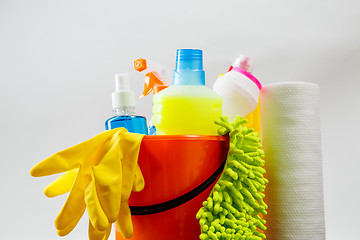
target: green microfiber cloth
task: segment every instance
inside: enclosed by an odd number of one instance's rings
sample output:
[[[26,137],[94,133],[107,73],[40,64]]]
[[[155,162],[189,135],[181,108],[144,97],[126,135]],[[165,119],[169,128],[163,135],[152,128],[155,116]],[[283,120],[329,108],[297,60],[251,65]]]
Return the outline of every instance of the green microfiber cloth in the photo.
[[[221,126],[217,132],[221,135],[229,135],[230,139],[230,146],[225,166],[223,172],[206,201],[203,202],[203,207],[201,207],[196,216],[199,221],[201,229],[201,233],[199,237],[202,240],[208,239],[217,240],[260,240],[266,238],[265,234],[260,232],[259,229],[266,230],[265,224],[266,222],[258,213],[266,214],[267,205],[263,202],[265,186],[269,181],[262,176],[265,172],[264,165],[264,152],[261,148],[259,133],[255,132],[252,128],[243,127],[242,124],[247,123],[247,119],[237,116],[233,122],[229,122],[227,117],[222,117],[215,123]]]

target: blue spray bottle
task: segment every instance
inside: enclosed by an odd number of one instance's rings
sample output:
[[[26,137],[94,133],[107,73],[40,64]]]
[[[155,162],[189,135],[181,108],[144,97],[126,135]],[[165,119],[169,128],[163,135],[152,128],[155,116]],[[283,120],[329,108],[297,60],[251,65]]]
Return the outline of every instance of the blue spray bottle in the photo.
[[[115,75],[116,85],[116,91],[112,93],[112,99],[113,111],[115,116],[108,119],[105,123],[105,129],[107,130],[122,127],[126,128],[130,132],[142,134],[148,134],[146,118],[142,116],[135,115],[135,97],[134,92],[130,90],[130,86],[129,77],[127,73],[121,73]]]

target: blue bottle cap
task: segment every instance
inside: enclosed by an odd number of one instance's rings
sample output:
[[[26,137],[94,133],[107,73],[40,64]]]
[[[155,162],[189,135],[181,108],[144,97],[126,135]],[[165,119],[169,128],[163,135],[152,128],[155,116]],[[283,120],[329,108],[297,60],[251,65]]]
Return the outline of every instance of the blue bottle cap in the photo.
[[[198,49],[178,49],[176,59],[176,66],[174,72],[173,81],[173,85],[205,85],[205,73],[203,69],[203,63],[202,50]]]

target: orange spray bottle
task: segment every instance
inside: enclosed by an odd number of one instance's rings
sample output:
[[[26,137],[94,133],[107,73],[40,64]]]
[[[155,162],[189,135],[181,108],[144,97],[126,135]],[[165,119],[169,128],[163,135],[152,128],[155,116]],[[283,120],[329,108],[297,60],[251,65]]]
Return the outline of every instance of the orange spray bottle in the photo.
[[[138,98],[140,99],[145,96],[146,96],[152,92],[153,92],[154,95],[164,89],[168,87],[168,84],[166,79],[168,74],[167,75],[168,71],[167,68],[159,64],[152,62],[151,63],[149,67],[146,59],[138,58],[140,59],[135,60],[134,62],[134,66],[135,70],[140,71],[138,72],[146,71],[144,84],[144,88],[143,92]],[[148,135],[156,135],[156,130],[151,117],[151,120],[148,126]]]

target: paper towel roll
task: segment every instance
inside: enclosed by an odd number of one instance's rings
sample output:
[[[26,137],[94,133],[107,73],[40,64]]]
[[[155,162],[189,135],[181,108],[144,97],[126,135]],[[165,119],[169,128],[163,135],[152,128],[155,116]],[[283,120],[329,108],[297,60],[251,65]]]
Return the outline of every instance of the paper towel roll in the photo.
[[[266,191],[266,203],[268,204],[267,227],[266,235],[268,240],[301,240],[310,239],[314,240],[325,239],[325,231],[323,185],[319,104],[319,88],[316,84],[301,82],[283,82],[264,86],[261,95],[261,124],[263,143],[265,154],[267,177],[269,181]]]

